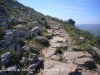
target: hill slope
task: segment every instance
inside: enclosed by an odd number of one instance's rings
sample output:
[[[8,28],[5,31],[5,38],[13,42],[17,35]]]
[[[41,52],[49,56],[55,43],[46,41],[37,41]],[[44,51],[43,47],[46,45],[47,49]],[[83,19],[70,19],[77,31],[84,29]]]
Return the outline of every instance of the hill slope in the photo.
[[[62,75],[75,75],[79,74],[86,75],[93,75],[97,74],[98,75],[100,74],[100,69],[99,71],[100,66],[96,64],[99,64],[100,62],[100,56],[99,52],[100,38],[96,37],[89,33],[78,29],[74,25],[75,22],[71,19],[68,20],[68,22],[49,16],[45,16],[41,13],[40,13],[29,7],[27,7],[14,0],[0,0],[0,47],[0,75],[32,75],[36,74],[49,75],[53,75],[51,74],[57,75],[61,74]],[[66,68],[68,68],[67,70],[66,72]],[[57,71],[54,70],[58,69],[57,70]],[[25,71],[22,70],[24,69]],[[96,71],[93,70],[95,69]],[[3,71],[6,70],[8,71]],[[20,71],[15,71],[18,70]],[[89,72],[87,71],[90,70]],[[85,72],[84,70],[85,68]]]

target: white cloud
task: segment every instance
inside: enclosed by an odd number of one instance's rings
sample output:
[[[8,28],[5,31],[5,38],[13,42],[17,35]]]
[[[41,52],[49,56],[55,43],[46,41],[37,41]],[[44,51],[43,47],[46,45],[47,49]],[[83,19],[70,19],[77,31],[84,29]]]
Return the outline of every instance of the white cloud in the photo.
[[[86,9],[84,8],[72,6],[62,6],[58,5],[60,6],[56,5],[47,5],[45,6],[56,8],[64,8],[75,9]]]

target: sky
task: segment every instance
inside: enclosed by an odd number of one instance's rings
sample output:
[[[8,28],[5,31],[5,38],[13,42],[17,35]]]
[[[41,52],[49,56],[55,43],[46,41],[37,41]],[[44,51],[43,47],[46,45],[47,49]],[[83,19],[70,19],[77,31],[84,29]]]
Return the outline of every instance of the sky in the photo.
[[[28,6],[34,9],[39,12],[43,13],[45,15],[49,15],[53,17],[57,17],[57,18],[65,20],[72,19],[77,23],[75,24],[100,24],[100,0],[18,0],[19,2],[26,6]]]

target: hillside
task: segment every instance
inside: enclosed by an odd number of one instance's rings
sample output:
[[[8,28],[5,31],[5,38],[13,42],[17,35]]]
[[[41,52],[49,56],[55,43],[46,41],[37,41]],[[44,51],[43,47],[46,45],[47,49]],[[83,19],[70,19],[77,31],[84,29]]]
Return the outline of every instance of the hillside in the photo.
[[[77,27],[85,31],[88,31],[92,34],[96,36],[100,37],[100,25],[98,24],[80,24],[76,25]]]
[[[46,15],[48,16],[43,15],[42,13],[38,12],[32,8],[24,6],[17,1],[13,0],[0,0],[0,75],[100,75],[100,52],[99,48],[100,42],[100,38],[95,36],[94,36],[88,32],[86,32],[75,27],[75,21],[71,19],[67,20],[69,21],[64,21],[60,19],[53,17]]]

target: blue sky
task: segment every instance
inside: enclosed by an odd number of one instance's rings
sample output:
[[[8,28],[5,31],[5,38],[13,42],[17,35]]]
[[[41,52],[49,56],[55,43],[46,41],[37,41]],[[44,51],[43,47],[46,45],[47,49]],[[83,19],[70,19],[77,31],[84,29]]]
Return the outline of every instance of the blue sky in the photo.
[[[48,15],[59,18],[65,20],[69,19],[70,18],[71,18],[76,21],[76,24],[100,24],[100,0],[18,0],[19,2],[27,6],[31,7],[37,11],[38,11],[44,14],[44,15]]]

